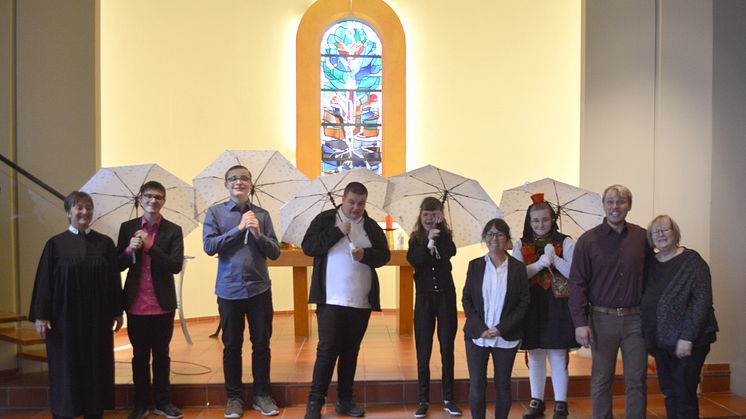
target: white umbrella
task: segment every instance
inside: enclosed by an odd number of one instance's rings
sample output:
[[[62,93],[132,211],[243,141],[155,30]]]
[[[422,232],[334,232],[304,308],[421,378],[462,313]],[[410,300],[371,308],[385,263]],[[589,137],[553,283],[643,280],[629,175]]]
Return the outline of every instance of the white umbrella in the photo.
[[[601,198],[599,194],[548,178],[503,191],[500,206],[506,214],[504,218],[511,228],[513,237],[519,237],[523,232],[526,210],[532,202],[530,196],[536,193],[543,193],[545,201],[549,203],[558,215],[558,226],[561,232],[576,239],[585,231],[596,226],[602,222],[604,216],[604,212]]]
[[[370,217],[376,220],[382,220],[387,215],[383,208],[386,195],[387,183],[386,179],[375,173],[363,168],[358,168],[334,174],[319,176],[294,198],[281,208],[282,241],[300,246],[306,231],[314,217],[325,210],[337,207],[341,203],[344,190],[348,183],[355,181],[364,184],[368,191],[366,203],[366,211]]]
[[[185,237],[199,225],[195,218],[194,188],[184,181],[156,164],[145,164],[103,168],[99,169],[79,190],[91,194],[94,204],[94,216],[91,227],[100,232],[109,236],[116,242],[121,223],[139,215],[139,209],[138,196],[141,185],[151,180],[160,182],[166,188],[166,203],[161,210],[163,217],[180,226]]]
[[[419,214],[419,206],[425,197],[435,197],[444,203],[444,215],[453,232],[454,243],[459,247],[480,242],[482,229],[490,219],[502,217],[502,212],[477,181],[429,165],[389,178],[390,185],[385,207],[389,214],[396,218],[401,226],[411,234]]]
[[[252,175],[253,188],[250,195],[250,202],[268,211],[271,215],[274,229],[276,233],[280,231],[280,208],[298,192],[308,184],[309,180],[278,151],[252,150],[229,150],[224,152],[192,180],[197,193],[196,204],[197,216],[200,221],[204,220],[206,210],[211,206],[228,200],[230,196],[225,186],[225,173],[231,166],[242,165],[249,169]]]

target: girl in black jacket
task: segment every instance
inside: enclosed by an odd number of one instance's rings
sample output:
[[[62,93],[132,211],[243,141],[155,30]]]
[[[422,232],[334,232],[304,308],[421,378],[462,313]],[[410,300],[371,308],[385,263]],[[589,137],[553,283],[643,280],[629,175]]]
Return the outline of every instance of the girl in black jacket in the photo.
[[[433,335],[437,323],[437,333],[440,346],[442,365],[442,387],[445,412],[458,417],[463,413],[453,401],[454,373],[454,342],[457,329],[457,312],[455,288],[451,272],[452,268],[450,260],[456,253],[456,247],[453,241],[451,231],[443,215],[443,202],[433,197],[427,197],[421,202],[419,215],[410,238],[407,259],[414,269],[414,278],[416,289],[414,316],[414,325],[418,370],[419,396],[420,404],[414,417],[425,417],[428,412],[430,380],[429,364],[432,351]]]

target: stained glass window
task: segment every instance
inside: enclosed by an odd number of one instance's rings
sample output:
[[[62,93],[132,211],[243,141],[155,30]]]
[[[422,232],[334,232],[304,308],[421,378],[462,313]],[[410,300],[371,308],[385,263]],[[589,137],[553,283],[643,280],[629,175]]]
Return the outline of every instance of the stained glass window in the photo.
[[[371,27],[360,21],[346,20],[332,25],[323,35],[321,45],[321,125],[320,129],[322,164],[321,173],[335,173],[358,167],[364,167],[381,175],[382,132],[381,121],[382,97],[382,47],[379,37]]]

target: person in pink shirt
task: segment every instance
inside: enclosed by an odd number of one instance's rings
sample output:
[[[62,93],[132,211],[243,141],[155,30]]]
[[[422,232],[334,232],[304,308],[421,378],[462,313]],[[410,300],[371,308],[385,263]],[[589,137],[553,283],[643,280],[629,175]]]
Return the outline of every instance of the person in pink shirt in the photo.
[[[132,367],[135,390],[135,406],[128,419],[141,419],[147,416],[152,394],[155,407],[154,414],[173,419],[181,418],[184,414],[170,401],[170,368],[169,345],[173,334],[175,310],[177,306],[174,275],[181,271],[183,262],[183,233],[179,226],[163,218],[160,212],[166,201],[166,188],[158,181],[148,181],[140,187],[139,203],[143,211],[143,216],[122,223],[118,237],[118,263],[120,271],[128,270],[124,287],[124,307],[127,314],[127,328],[133,351]],[[152,353],[152,387],[150,359]]]

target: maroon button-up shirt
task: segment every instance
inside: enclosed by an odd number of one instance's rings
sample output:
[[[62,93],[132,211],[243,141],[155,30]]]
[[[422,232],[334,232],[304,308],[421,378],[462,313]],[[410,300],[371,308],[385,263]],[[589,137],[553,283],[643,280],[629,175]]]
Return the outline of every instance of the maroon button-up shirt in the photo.
[[[605,219],[600,225],[582,234],[575,245],[569,282],[569,307],[575,327],[588,326],[588,304],[609,308],[624,308],[640,306],[644,284],[646,260],[653,253],[647,241],[645,228],[627,222],[620,234],[609,226]]]

